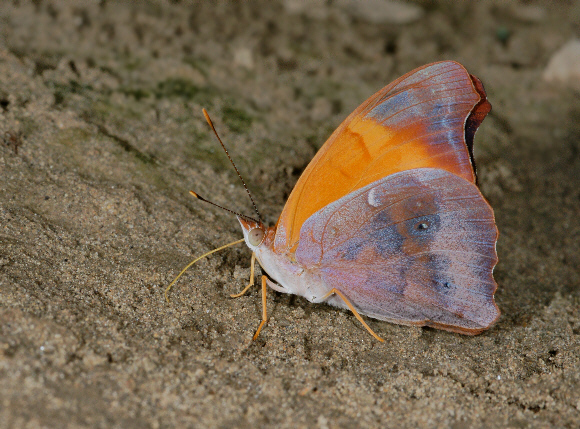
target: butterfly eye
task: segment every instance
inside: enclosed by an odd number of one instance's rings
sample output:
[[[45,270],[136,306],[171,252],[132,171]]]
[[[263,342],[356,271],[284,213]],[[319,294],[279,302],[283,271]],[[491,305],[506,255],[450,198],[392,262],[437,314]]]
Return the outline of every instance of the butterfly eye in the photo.
[[[248,239],[249,243],[253,246],[257,246],[260,245],[263,240],[264,236],[264,230],[259,228],[255,228],[251,230],[250,230],[248,234]]]

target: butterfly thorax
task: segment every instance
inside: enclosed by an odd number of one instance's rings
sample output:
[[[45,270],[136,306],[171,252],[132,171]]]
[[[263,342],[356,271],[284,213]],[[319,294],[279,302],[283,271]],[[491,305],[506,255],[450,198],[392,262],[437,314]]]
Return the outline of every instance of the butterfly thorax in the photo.
[[[315,302],[321,297],[325,295],[331,288],[323,282],[317,270],[305,268],[297,261],[292,250],[282,253],[274,251],[274,245],[276,234],[276,226],[268,227],[237,217],[241,225],[247,246],[253,251],[260,265],[266,272],[268,276],[272,281],[268,282],[269,286],[276,291],[303,296],[311,302]],[[252,233],[257,228],[262,228],[264,232],[262,241],[257,245],[251,241]]]

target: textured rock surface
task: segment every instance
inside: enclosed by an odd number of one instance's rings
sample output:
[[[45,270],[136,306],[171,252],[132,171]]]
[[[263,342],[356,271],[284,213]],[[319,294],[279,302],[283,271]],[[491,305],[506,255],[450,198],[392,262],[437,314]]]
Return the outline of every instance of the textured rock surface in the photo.
[[[4,2],[0,10],[0,408],[0,428],[71,427],[77,428],[242,427],[310,428],[395,427],[580,427],[580,223],[580,100],[570,89],[545,82],[541,75],[552,55],[571,38],[577,3],[535,4],[538,18],[521,19],[500,2],[419,2],[423,17],[407,25],[374,24],[331,2],[316,2],[312,14],[295,2],[226,3],[79,1]],[[240,245],[200,261],[174,288],[169,306],[163,299],[163,288],[191,258],[242,236],[235,218],[192,199],[187,192],[191,188],[216,202],[250,214],[252,206],[202,118],[201,108],[206,106],[268,222],[274,223],[297,177],[334,127],[372,92],[421,64],[444,59],[458,60],[483,81],[494,108],[475,138],[480,187],[495,209],[500,232],[497,301],[503,314],[496,327],[477,337],[368,321],[387,342],[378,344],[348,312],[269,291],[270,321],[256,342],[250,341],[261,315],[259,288],[234,301],[228,295],[245,287],[251,254]]]

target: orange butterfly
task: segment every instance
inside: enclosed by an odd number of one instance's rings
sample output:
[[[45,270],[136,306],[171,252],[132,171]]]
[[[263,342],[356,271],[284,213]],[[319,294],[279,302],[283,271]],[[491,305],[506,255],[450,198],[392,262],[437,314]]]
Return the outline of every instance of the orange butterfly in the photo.
[[[252,251],[252,279],[243,293],[253,284],[254,263],[256,259],[270,278],[263,277],[263,319],[254,337],[258,335],[267,318],[265,302],[266,284],[276,291],[299,295],[314,303],[323,302],[351,310],[375,338],[381,340],[363,320],[361,315],[405,325],[428,326],[469,335],[477,334],[489,328],[501,314],[493,299],[497,286],[491,274],[497,262],[496,245],[498,234],[492,209],[477,188],[472,149],[474,134],[491,108],[481,82],[457,62],[445,61],[422,66],[401,77],[372,96],[354,111],[333,133],[304,171],[292,192],[275,227],[265,227],[261,221],[238,215],[246,244]]]

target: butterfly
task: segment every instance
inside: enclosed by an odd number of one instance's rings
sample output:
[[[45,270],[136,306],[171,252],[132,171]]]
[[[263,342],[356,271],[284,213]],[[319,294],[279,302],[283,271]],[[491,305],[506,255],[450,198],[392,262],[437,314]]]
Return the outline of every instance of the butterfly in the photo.
[[[419,67],[396,80],[370,97],[342,122],[321,148],[303,172],[291,193],[276,224],[267,228],[259,216],[255,219],[237,214],[246,244],[252,252],[250,285],[236,296],[242,295],[254,283],[254,266],[256,259],[267,275],[262,277],[263,316],[254,340],[267,320],[265,300],[267,286],[278,292],[299,295],[314,303],[322,302],[350,310],[374,337],[383,342],[360,315],[404,325],[427,326],[468,335],[479,334],[496,322],[500,314],[493,297],[497,287],[492,272],[497,262],[496,243],[498,234],[493,211],[477,186],[473,150],[475,132],[491,108],[481,81],[457,62],[443,61]]]

